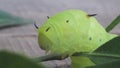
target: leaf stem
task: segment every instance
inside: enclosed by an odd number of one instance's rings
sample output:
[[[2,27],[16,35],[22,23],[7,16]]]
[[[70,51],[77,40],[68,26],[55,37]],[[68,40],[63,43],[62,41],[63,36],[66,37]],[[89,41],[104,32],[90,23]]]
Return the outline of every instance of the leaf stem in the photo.
[[[89,53],[81,52],[79,53],[75,53],[71,56],[89,56],[87,57],[93,56],[106,57],[113,58],[120,59],[120,55],[109,54],[97,53],[92,52],[94,53]],[[69,56],[67,56],[63,58],[62,59],[62,54],[58,54],[60,55],[57,54],[55,55],[48,55],[40,57],[34,58],[33,61],[38,62],[48,61],[53,60],[62,60],[68,57]]]
[[[120,15],[116,17],[117,18],[113,20],[112,23],[107,26],[106,31],[109,32],[118,24],[120,23]]]
[[[120,55],[111,54],[107,54],[103,53],[105,54],[99,53],[89,53],[88,55],[88,53],[85,55],[91,56],[95,56],[104,57],[108,57],[113,58],[120,59]]]

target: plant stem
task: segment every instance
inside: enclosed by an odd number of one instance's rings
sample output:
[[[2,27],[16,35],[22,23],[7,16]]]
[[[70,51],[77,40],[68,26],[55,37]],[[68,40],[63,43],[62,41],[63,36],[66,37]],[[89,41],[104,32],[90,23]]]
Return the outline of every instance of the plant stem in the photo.
[[[107,26],[106,31],[109,32],[118,24],[120,23],[120,15],[118,16],[117,16],[115,20],[111,21],[113,22]]]

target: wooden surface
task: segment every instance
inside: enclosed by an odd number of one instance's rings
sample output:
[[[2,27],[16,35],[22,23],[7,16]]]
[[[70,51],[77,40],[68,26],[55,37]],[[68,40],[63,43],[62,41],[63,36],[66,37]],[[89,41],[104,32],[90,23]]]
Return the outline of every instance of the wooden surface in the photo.
[[[65,1],[61,0],[0,0],[0,9],[4,10],[11,13],[12,14],[23,17],[32,19],[36,21],[39,26],[44,23],[47,18],[46,16],[51,16],[61,11],[69,9],[78,9],[83,10],[89,13],[90,14],[96,13],[98,14],[96,17],[101,24],[105,27],[118,15],[120,14],[120,0],[63,0]],[[27,25],[16,27],[12,27],[8,29],[8,28],[0,30],[0,50],[2,50],[4,49],[20,53],[26,55],[30,57],[36,57],[40,56],[45,55],[44,51],[39,48],[37,41],[37,32],[33,25],[34,24],[29,24],[31,25]],[[43,63],[48,66],[50,67],[48,68],[69,68],[70,62],[70,60],[68,59],[60,61],[50,61]],[[116,33],[120,33],[120,27],[119,25],[111,32]]]

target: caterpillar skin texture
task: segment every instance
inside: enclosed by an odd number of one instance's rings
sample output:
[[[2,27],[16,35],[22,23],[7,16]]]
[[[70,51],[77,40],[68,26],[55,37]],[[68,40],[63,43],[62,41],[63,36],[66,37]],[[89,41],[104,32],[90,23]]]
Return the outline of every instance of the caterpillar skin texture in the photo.
[[[105,30],[98,22],[93,16],[89,16],[86,12],[79,10],[68,10],[61,12],[57,14],[52,17],[49,18],[42,26],[38,28],[38,41],[41,48],[47,51],[49,51],[53,54],[61,54],[63,53],[67,55],[71,55],[76,52],[92,52],[102,45],[103,44],[113,38],[117,36],[118,35],[112,34],[110,34],[105,31]],[[78,62],[82,62],[84,60],[82,60]],[[73,68],[75,68],[74,66]],[[90,62],[91,64],[91,61]],[[89,64],[88,65],[89,67]]]

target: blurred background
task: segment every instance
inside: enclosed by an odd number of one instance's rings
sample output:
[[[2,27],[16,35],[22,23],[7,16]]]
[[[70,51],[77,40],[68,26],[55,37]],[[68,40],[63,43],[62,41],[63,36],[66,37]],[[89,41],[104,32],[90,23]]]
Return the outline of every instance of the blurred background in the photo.
[[[46,21],[47,17],[48,16],[52,16],[55,14],[65,10],[72,9],[77,9],[86,11],[89,14],[97,14],[96,18],[97,18],[100,23],[101,24],[105,27],[115,19],[120,13],[120,0],[63,0],[42,0],[0,0],[0,9],[10,13],[16,16],[19,16],[27,19],[31,19],[35,21],[40,26]],[[45,55],[44,51],[39,48],[37,41],[37,31],[33,24],[27,24],[29,25],[25,25],[19,26],[11,27],[3,29],[0,29],[0,50],[9,50],[11,51],[20,53],[26,55],[30,57],[36,57]],[[51,67],[51,68],[55,67],[60,68],[68,68],[70,63],[70,60],[68,59],[60,61],[51,61],[45,62],[45,65],[47,65]],[[120,33],[120,25],[117,26],[117,27],[113,29],[111,33]]]

